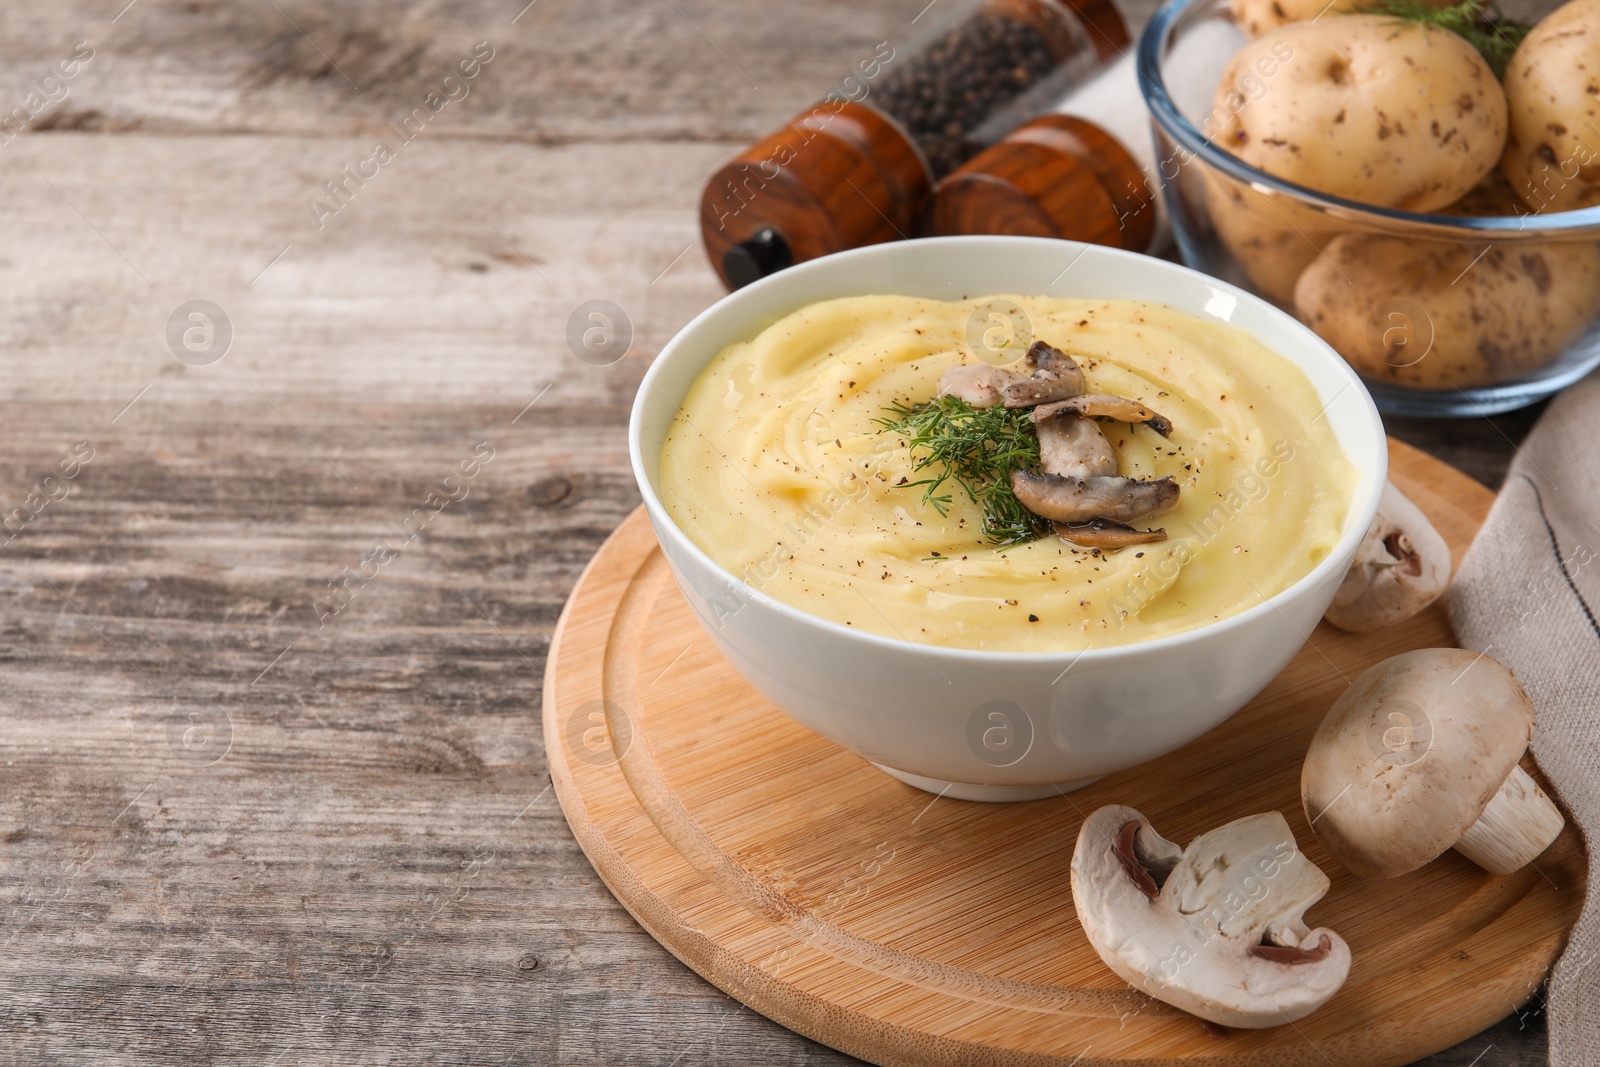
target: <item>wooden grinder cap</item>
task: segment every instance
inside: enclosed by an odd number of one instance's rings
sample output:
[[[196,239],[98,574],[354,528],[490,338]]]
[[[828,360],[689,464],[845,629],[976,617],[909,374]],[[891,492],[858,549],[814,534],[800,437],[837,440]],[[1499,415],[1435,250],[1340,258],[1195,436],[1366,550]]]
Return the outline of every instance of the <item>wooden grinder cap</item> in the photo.
[[[869,107],[840,99],[837,107],[824,102],[799,114],[781,129],[722,166],[705,186],[701,207],[702,236],[710,261],[729,288],[736,288],[778,268],[838,251],[910,236],[931,192],[931,179],[919,151],[891,121]]]
[[[1143,252],[1148,248],[1156,229],[1155,194],[1142,168],[1121,143],[1097,125],[1072,115],[1050,114],[1026,123],[943,179],[936,189],[932,226],[938,235],[992,234],[1065,238]]]

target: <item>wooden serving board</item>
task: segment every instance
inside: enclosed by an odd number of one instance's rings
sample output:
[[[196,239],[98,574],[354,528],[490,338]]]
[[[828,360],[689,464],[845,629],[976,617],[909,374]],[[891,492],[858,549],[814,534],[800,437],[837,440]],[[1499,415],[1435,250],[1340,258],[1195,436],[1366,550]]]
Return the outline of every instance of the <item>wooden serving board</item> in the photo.
[[[1016,804],[984,804],[937,798],[903,784],[790,720],[756,695],[715,651],[678,593],[641,509],[623,524],[584,573],[558,625],[545,677],[544,732],[554,784],[574,834],[610,889],[646,929],[690,967],[748,1006],[811,1038],[879,1064],[1123,1064],[1177,1061],[1211,1064],[1403,1064],[1453,1045],[1509,1014],[1529,999],[1555,959],[1579,908],[1588,867],[1572,826],[1528,870],[1497,879],[1451,852],[1411,876],[1386,881],[1359,879],[1337,867],[1312,836],[1299,802],[1300,759],[1317,723],[1350,678],[1380,658],[1408,649],[1454,643],[1439,605],[1401,628],[1357,638],[1322,625],[1291,665],[1242,712],[1182,750],[1059,798]],[[1180,844],[1230,819],[1274,808],[1286,814],[1302,848],[1333,879],[1330,892],[1309,917],[1342,933],[1355,954],[1348,982],[1332,1002],[1298,1023],[1262,1031],[1222,1031],[1133,991],[1105,967],[1081,935],[1069,894],[1069,861],[1083,816],[1110,801],[1132,804]],[[1416,450],[1391,441],[1392,479],[1430,515],[1459,557],[1490,507],[1491,493],[1464,475]]]

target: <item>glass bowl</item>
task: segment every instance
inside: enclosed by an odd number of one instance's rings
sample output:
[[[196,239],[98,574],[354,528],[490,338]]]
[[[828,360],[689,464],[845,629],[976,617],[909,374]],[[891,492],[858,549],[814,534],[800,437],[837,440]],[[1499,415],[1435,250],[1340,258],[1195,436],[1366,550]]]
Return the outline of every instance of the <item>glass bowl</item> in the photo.
[[[1476,204],[1514,200],[1508,182],[1494,190],[1487,183],[1445,213],[1425,214],[1369,206],[1318,192],[1273,176],[1230,154],[1203,134],[1194,118],[1212,111],[1212,93],[1230,57],[1229,40],[1244,44],[1225,0],[1167,0],[1148,24],[1137,47],[1138,77],[1152,120],[1159,177],[1181,255],[1187,264],[1250,290],[1301,317],[1353,365],[1384,412],[1428,416],[1486,415],[1525,406],[1553,394],[1600,365],[1600,289],[1588,289],[1587,278],[1600,285],[1600,206],[1547,214],[1472,214]],[[1320,272],[1301,293],[1339,291],[1316,316],[1295,304],[1296,282],[1313,270]],[[1557,3],[1501,4],[1508,14],[1533,22]],[[1481,327],[1479,308],[1493,305],[1500,329],[1493,336]]]

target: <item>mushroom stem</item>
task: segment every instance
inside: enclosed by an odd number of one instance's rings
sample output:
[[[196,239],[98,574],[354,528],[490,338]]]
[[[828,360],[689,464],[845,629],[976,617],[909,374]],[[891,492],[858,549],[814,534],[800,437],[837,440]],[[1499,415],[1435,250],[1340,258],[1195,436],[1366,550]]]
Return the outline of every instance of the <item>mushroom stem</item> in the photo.
[[[1455,844],[1455,849],[1479,866],[1496,875],[1510,874],[1527,865],[1552,843],[1564,827],[1564,818],[1557,807],[1519,765],[1514,768],[1478,819]]]

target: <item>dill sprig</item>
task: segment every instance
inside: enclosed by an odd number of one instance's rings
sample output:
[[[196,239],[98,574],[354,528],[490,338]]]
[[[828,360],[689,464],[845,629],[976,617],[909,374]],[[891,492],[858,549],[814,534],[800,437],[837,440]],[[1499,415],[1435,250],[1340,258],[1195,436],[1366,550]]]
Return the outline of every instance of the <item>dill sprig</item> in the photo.
[[[1051,523],[1026,509],[1012,492],[1010,478],[1014,470],[1039,467],[1041,452],[1029,409],[976,408],[958,397],[944,396],[917,405],[891,404],[888,410],[896,417],[874,420],[885,429],[906,437],[913,461],[913,473],[929,470],[930,476],[906,483],[905,487],[923,486],[923,501],[945,516],[953,496],[940,490],[953,479],[982,511],[985,534],[993,544],[1014,545],[1042,538],[1051,532]]]
[[[1492,4],[1479,0],[1467,0],[1445,7],[1433,6],[1423,0],[1378,0],[1365,11],[1436,27],[1455,33],[1463,38],[1480,53],[1498,78],[1503,78],[1507,64],[1530,29],[1532,25],[1500,16]]]

